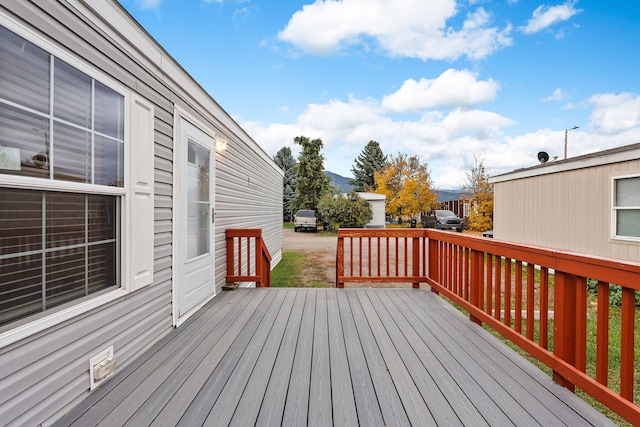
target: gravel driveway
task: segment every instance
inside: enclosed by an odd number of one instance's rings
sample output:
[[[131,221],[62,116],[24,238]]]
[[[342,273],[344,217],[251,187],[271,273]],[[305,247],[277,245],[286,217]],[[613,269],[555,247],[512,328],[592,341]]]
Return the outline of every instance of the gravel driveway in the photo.
[[[322,286],[335,287],[335,257],[337,245],[337,236],[327,236],[320,233],[308,232],[296,232],[292,229],[283,229],[283,252],[298,252],[307,254],[305,260],[302,283],[296,285],[301,287],[318,286]]]

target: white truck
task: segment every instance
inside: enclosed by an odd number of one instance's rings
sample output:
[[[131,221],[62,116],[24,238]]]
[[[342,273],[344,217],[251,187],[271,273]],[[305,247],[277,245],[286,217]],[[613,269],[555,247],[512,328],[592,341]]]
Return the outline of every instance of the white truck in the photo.
[[[312,230],[317,233],[317,219],[316,214],[314,210],[298,210],[294,217],[294,232],[301,230]]]

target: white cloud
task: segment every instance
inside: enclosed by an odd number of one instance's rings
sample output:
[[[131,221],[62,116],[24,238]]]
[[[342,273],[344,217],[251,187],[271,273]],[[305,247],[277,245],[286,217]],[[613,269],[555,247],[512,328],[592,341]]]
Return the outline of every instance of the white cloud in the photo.
[[[542,101],[558,101],[562,100],[566,98],[566,94],[560,89],[559,88],[554,91],[552,95],[548,96],[549,97],[542,98]]]
[[[447,21],[455,17],[457,13],[455,0],[397,0],[393,2],[384,0],[316,0],[313,4],[304,6],[292,16],[286,27],[279,34],[280,39],[290,43],[302,50],[316,54],[325,54],[334,53],[350,46],[365,45],[373,41],[375,48],[385,51],[390,55],[425,59],[455,59],[465,55],[471,58],[482,58],[503,47],[511,44],[509,33],[511,28],[500,29],[490,25],[490,14],[480,7],[467,16],[461,28],[457,30],[447,25]]]
[[[499,87],[498,83],[491,79],[483,81],[478,81],[475,74],[467,70],[460,70],[448,69],[435,79],[421,79],[417,81],[410,79],[405,81],[400,89],[393,94],[385,96],[382,101],[382,106],[391,111],[408,113],[409,112],[417,112],[425,108],[442,107],[446,108],[469,107],[485,102],[493,100]]]
[[[575,9],[575,0],[570,0],[565,3],[560,5],[554,6],[541,5],[533,11],[532,18],[528,20],[526,25],[520,28],[523,33],[528,34],[536,33],[545,29],[557,23],[565,21],[582,11],[582,9]]]
[[[640,126],[640,96],[628,93],[617,94],[597,94],[592,96],[589,101],[595,108],[590,117],[590,124],[597,132],[609,135],[619,134]]]

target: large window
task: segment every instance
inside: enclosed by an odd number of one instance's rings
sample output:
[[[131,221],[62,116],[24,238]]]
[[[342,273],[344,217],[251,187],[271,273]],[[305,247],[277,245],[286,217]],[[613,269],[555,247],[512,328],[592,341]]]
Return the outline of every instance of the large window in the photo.
[[[630,177],[621,177],[613,179],[613,216],[612,220],[613,234],[615,238],[627,238],[633,240],[640,240],[640,176],[632,176]]]
[[[0,25],[0,326],[28,316],[120,284],[121,206],[124,193],[124,96],[64,61]],[[56,183],[54,191],[48,189],[52,181]]]

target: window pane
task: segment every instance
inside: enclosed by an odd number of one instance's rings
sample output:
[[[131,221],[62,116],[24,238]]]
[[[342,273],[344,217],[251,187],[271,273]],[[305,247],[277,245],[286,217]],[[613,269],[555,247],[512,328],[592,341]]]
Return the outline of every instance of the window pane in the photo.
[[[85,243],[85,195],[81,194],[53,193],[46,194],[46,234],[47,248],[62,247],[66,247]]]
[[[112,240],[116,238],[116,199],[112,196],[108,196],[90,195],[88,205],[88,232],[89,242],[95,242],[108,240]]]
[[[85,282],[85,247],[76,247],[78,248],[68,249],[47,253],[46,258],[46,308],[48,309],[68,301],[79,298],[86,295]]]
[[[101,290],[116,285],[116,243],[107,243],[103,244],[89,246],[88,259],[88,293],[91,294]]]
[[[42,249],[42,192],[17,190],[2,188],[0,192],[0,255],[5,255]]]
[[[95,184],[119,187],[123,187],[124,183],[123,165],[124,161],[124,147],[122,143],[105,137],[95,136],[95,147],[94,164],[95,170],[94,174]]]
[[[0,26],[0,97],[35,110],[47,113],[49,109],[50,56],[48,53],[3,27]]]
[[[85,74],[56,58],[55,60],[54,79],[54,117],[68,121],[86,128],[91,128],[91,78]]]
[[[615,179],[615,199],[616,207],[636,207],[640,206],[640,177],[617,179]]]
[[[640,238],[640,209],[626,209],[622,210],[616,210],[616,222],[617,228],[616,235],[619,236],[632,237],[636,237]]]
[[[54,171],[54,179],[82,182],[87,183],[91,183],[91,138],[90,133],[76,128],[56,123],[54,127],[53,152],[53,156],[52,163]]]
[[[49,151],[48,147],[49,141],[49,120],[0,103],[0,173],[41,177],[45,178],[49,176]]]
[[[40,253],[30,255],[14,257],[15,258],[3,259],[0,263],[0,325],[25,317],[30,314],[42,311],[42,255]]]
[[[209,252],[210,219],[209,212],[210,208],[209,199],[209,157],[210,151],[190,141],[188,147],[188,161],[187,200],[187,231],[188,235],[187,260]]]
[[[94,105],[95,117],[94,125],[96,131],[113,137],[122,140],[124,139],[124,97],[111,89],[96,81],[95,86],[95,107]]]

